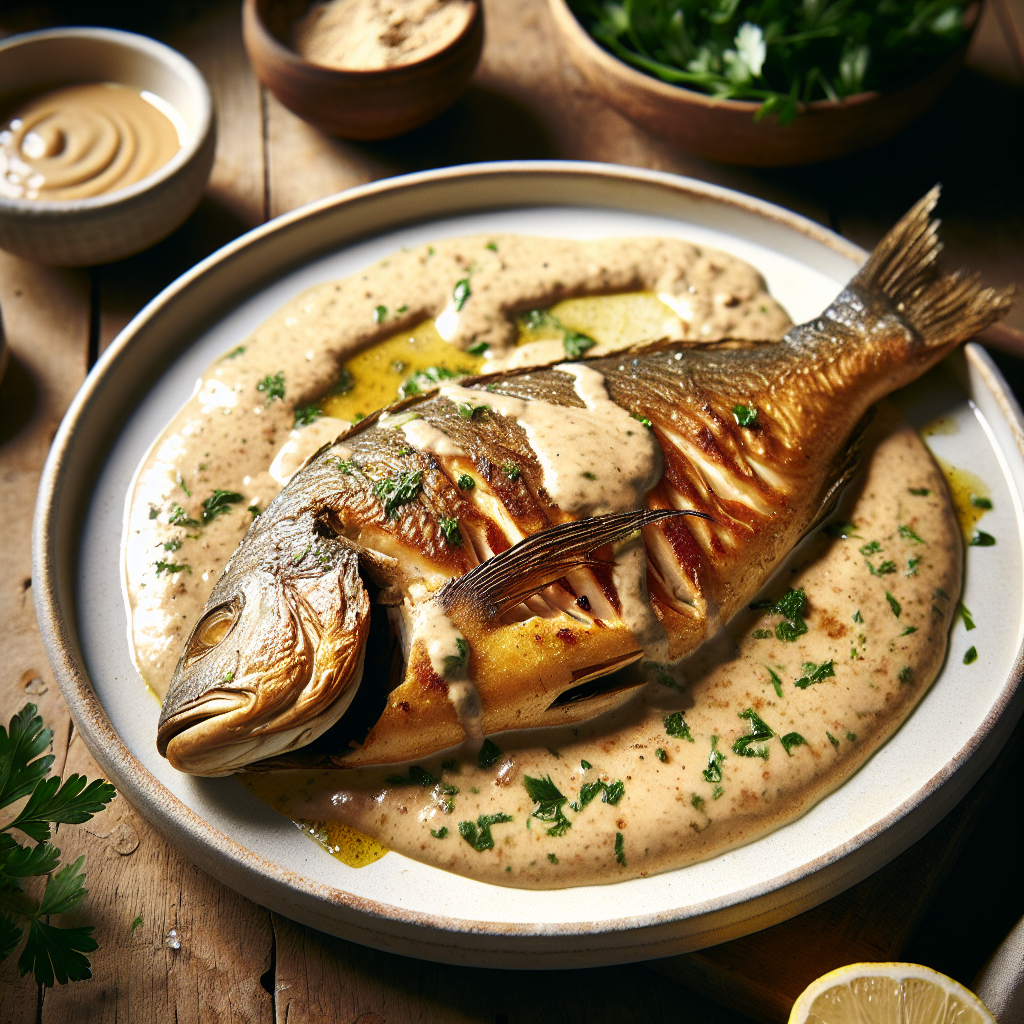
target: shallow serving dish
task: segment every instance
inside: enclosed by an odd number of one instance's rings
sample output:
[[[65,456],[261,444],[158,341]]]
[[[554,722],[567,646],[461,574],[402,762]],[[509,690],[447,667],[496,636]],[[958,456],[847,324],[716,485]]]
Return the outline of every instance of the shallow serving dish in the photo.
[[[818,100],[805,105],[794,122],[781,126],[773,116],[759,122],[753,119],[761,104],[755,101],[718,99],[698,91],[666,83],[618,59],[595,41],[575,17],[566,0],[548,0],[550,11],[567,54],[600,97],[635,122],[700,157],[732,164],[752,166],[790,166],[837,158],[875,145],[897,134],[926,112],[946,90],[964,60],[966,42],[954,55],[921,79],[893,93],[867,92],[848,97],[843,101]],[[981,3],[974,3],[967,14],[971,28],[976,22]]]
[[[473,15],[463,31],[442,50],[420,60],[377,70],[342,70],[307,62],[286,43],[290,26],[310,5],[310,0],[245,0],[243,11],[243,33],[246,50],[258,78],[280,102],[298,116],[326,133],[351,140],[376,140],[394,137],[429,121],[449,107],[465,89],[478,63],[483,43],[483,11],[480,3],[475,1]]]
[[[120,259],[151,246],[177,228],[195,208],[201,198],[212,166],[216,137],[214,113],[209,90],[200,72],[189,60],[166,45],[134,33],[102,28],[63,28],[22,34],[0,41],[0,96],[44,91],[64,85],[112,81],[154,93],[177,110],[188,133],[185,143],[169,162],[133,185],[102,195],[75,200],[45,201],[0,197],[0,247],[38,262],[66,266],[94,265]]]
[[[674,235],[729,250],[757,266],[795,321],[818,313],[852,274],[865,254],[827,229],[773,206],[711,185],[660,173],[601,165],[533,162],[483,165],[417,174],[361,187],[291,213],[233,242],[172,284],[133,320],[90,375],[60,429],[42,479],[35,526],[33,575],[39,619],[54,670],[86,744],[126,798],[187,856],[241,893],[290,917],[364,944],[446,962],[507,967],[568,967],[646,959],[696,949],[766,927],[818,904],[875,871],[923,835],[967,792],[1004,742],[1021,710],[1024,455],[1020,411],[985,353],[972,345],[896,398],[916,425],[944,415],[959,429],[928,438],[934,450],[953,465],[968,466],[990,486],[995,509],[984,520],[999,546],[970,549],[965,598],[978,624],[973,633],[954,625],[948,664],[900,731],[851,779],[798,820],[754,843],[684,869],[609,885],[554,891],[509,890],[456,876],[392,854],[363,869],[344,867],[233,780],[181,776],[155,753],[158,705],[148,698],[129,658],[118,561],[125,499],[135,468],[152,441],[191,393],[199,372],[298,292],[315,283],[351,274],[400,247],[465,233],[511,231],[583,238],[643,234]],[[963,653],[974,644],[981,656],[965,667]]]

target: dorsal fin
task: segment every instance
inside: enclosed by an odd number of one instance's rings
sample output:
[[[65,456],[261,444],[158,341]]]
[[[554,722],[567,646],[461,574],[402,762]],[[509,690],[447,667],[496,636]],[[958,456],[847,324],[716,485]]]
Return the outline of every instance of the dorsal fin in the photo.
[[[477,609],[490,619],[533,595],[574,569],[595,563],[589,556],[596,549],[623,539],[643,527],[667,518],[687,515],[710,519],[706,514],[691,510],[642,510],[604,515],[555,525],[535,533],[503,552],[481,563],[464,575],[447,583],[438,593],[437,602],[447,611],[459,606]]]

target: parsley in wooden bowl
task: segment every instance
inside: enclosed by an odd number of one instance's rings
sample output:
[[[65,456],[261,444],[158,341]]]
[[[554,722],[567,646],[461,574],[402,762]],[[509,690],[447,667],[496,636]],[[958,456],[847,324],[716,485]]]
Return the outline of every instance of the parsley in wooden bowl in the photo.
[[[550,9],[569,56],[602,98],[642,126],[702,158],[755,166],[786,166],[836,158],[883,141],[909,125],[936,101],[959,69],[981,7],[978,0],[624,0],[549,0]]]

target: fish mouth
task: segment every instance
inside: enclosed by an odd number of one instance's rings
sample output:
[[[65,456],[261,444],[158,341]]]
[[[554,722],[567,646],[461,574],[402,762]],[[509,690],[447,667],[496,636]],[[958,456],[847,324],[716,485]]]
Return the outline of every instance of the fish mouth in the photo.
[[[229,691],[210,691],[162,722],[158,728],[157,749],[179,771],[202,775],[226,775],[235,770],[232,766],[237,759],[251,760],[245,755],[263,740],[247,735],[251,727],[249,712],[255,702],[255,694],[245,690]]]

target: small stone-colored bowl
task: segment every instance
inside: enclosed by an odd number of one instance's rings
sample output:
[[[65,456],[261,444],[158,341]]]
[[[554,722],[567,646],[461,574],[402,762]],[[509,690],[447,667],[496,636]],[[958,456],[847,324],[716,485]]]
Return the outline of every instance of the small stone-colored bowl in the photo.
[[[880,143],[901,131],[929,109],[949,85],[964,60],[966,43],[948,60],[921,79],[894,93],[865,92],[838,102],[825,100],[808,103],[793,121],[782,126],[774,116],[755,122],[759,102],[722,99],[661,81],[621,61],[599,45],[573,15],[566,0],[549,0],[549,7],[565,51],[597,95],[636,123],[699,157],[725,163],[752,166],[791,166],[838,158]],[[970,5],[966,18],[969,29],[976,24],[980,3]]]
[[[40,93],[62,86],[94,82],[114,82],[152,92],[175,107],[187,130],[187,141],[168,163],[137,183],[110,193],[76,200],[40,201],[0,197],[0,248],[42,263],[64,266],[93,265],[117,260],[149,247],[177,228],[199,203],[212,165],[216,137],[214,111],[207,84],[195,66],[175,50],[142,35],[101,28],[63,28],[16,35],[0,42],[0,96]]]
[[[307,62],[288,45],[290,27],[308,8],[311,0],[245,0],[243,11],[243,36],[248,55],[258,78],[284,106],[316,128],[343,139],[369,141],[394,137],[425,123],[449,107],[465,89],[479,60],[483,42],[483,15],[480,3],[475,0],[473,14],[464,30],[442,50],[423,59],[378,70],[340,70]]]

